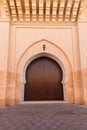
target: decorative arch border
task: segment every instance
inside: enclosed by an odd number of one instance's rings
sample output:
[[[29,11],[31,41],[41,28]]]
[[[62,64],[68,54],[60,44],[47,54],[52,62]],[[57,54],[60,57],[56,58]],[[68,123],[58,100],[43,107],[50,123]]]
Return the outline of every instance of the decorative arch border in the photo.
[[[63,50],[53,43],[47,40],[43,39],[41,40],[36,42],[30,45],[24,52],[19,59],[16,66],[16,79],[15,96],[15,103],[18,104],[22,102],[24,98],[24,86],[26,82],[25,76],[27,65],[28,67],[29,63],[38,57],[45,56],[49,57],[53,59],[59,64],[62,69],[63,73],[63,77],[62,81],[64,88],[64,100],[69,103],[74,103],[74,93],[73,80],[72,67],[67,55],[65,53]],[[46,49],[44,52],[43,47],[44,43],[46,47]]]

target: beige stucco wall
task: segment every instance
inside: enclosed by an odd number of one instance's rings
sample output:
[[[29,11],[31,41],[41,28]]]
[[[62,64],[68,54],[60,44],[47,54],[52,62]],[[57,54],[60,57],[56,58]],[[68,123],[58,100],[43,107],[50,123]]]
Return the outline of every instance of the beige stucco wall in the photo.
[[[7,66],[8,63],[8,52],[9,38],[9,22],[5,22],[3,21],[1,22],[0,20],[0,106],[4,106],[5,104],[6,91],[7,81],[7,71],[8,67],[7,69],[8,65]]]
[[[79,22],[78,25],[73,25],[67,26],[63,25],[57,26],[39,26],[19,25],[10,25],[9,27],[9,22],[0,22],[0,35],[0,41],[2,41],[0,46],[0,53],[1,51],[0,60],[0,104],[1,106],[21,103],[21,90],[25,82],[23,78],[25,72],[24,70],[25,65],[35,58],[35,57],[39,56],[43,54],[44,56],[43,48],[43,44],[47,45],[46,46],[46,49],[45,54],[50,57],[54,57],[55,60],[59,59],[60,63],[64,66],[65,72],[64,85],[65,83],[65,97],[66,95],[65,101],[69,103],[83,104],[83,103],[87,104],[86,97],[86,71],[87,67],[86,58],[87,51],[86,50],[86,44],[87,40],[86,35],[83,35],[85,30],[86,33],[87,27],[87,22],[83,23],[84,22]]]
[[[51,55],[57,56],[64,65],[64,59],[66,63],[67,62],[62,54],[58,55],[58,49],[55,49],[55,46],[51,47],[52,45],[52,44],[56,46],[56,48],[59,48],[66,56],[71,66],[71,70],[70,71],[66,64],[65,69],[67,69],[67,74],[68,76],[65,82],[66,82],[66,99],[67,102],[77,103],[82,103],[82,97],[80,77],[80,64],[79,49],[79,45],[77,31],[77,27],[75,26],[37,26],[11,25],[10,41],[9,46],[9,53],[8,72],[8,80],[6,96],[6,104],[14,104],[16,100],[16,103],[20,103],[21,91],[22,84],[23,82],[22,75],[23,68],[29,58],[33,57],[33,56],[43,52],[43,44],[46,44],[46,53],[53,54]],[[73,86],[73,88],[72,93],[68,92],[68,90],[67,88],[72,88],[71,86]],[[19,67],[18,64],[22,58],[24,58],[23,61],[22,60]],[[18,70],[17,71],[17,67],[22,68]],[[30,52],[27,55],[26,53]],[[25,59],[23,56],[25,55]],[[16,94],[15,92],[16,89]],[[74,81],[73,79],[74,77]]]
[[[79,21],[78,24],[78,29],[79,39],[80,49],[81,61],[80,59],[81,63],[81,67],[82,81],[82,86],[83,92],[84,104],[87,104],[87,20],[83,20],[85,21]]]

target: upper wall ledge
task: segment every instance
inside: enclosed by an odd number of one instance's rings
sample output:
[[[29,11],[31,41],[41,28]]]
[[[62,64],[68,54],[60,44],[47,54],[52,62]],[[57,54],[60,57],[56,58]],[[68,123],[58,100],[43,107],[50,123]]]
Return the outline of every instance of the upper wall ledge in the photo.
[[[87,23],[87,19],[80,19],[79,18],[78,23]]]

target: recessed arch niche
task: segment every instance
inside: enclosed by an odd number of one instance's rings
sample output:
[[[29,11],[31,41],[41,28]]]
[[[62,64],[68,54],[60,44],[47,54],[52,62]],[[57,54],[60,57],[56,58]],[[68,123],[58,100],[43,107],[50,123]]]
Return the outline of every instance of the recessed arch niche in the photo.
[[[43,39],[43,40],[38,41],[30,45],[21,56],[17,64],[16,73],[16,81],[15,96],[15,100],[16,98],[15,103],[17,104],[22,102],[23,100],[24,102],[24,86],[26,82],[25,75],[26,69],[27,67],[35,58],[43,56],[46,56],[53,59],[54,60],[61,66],[63,73],[63,79],[62,79],[64,94],[64,100],[69,103],[74,103],[74,95],[73,80],[72,69],[71,64],[69,60],[67,55],[65,54],[63,50],[53,43],[49,41]],[[46,46],[46,50],[44,52],[43,49],[43,44],[47,45]]]

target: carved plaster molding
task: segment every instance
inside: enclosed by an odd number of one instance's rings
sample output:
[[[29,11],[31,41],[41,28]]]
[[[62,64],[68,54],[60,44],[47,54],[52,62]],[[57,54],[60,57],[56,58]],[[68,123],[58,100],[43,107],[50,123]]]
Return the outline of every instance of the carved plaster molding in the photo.
[[[28,22],[52,22],[50,23],[54,22],[55,24],[55,22],[59,23],[64,22],[72,22],[74,23],[78,21],[79,15],[80,15],[83,8],[83,1],[85,0],[3,0],[4,7],[6,12],[7,16],[9,16],[11,21],[14,22],[25,22],[23,21]]]

